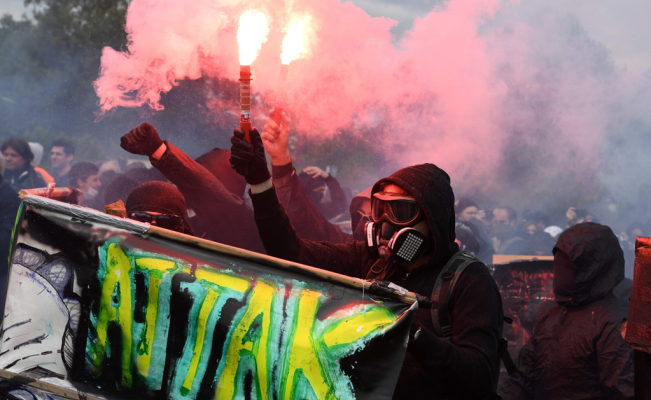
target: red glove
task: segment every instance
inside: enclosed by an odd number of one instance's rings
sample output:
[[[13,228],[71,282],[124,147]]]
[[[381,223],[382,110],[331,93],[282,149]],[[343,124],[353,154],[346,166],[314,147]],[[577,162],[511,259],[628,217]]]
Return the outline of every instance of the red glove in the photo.
[[[121,137],[121,142],[120,146],[129,153],[150,156],[164,143],[160,138],[155,128],[150,123],[143,123],[130,131],[125,135]]]

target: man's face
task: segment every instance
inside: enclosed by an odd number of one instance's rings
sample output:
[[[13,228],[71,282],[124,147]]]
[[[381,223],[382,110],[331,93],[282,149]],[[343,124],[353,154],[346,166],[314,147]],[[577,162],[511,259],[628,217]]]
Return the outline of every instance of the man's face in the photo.
[[[6,170],[16,170],[22,168],[28,161],[20,155],[20,154],[11,147],[7,147],[3,153],[6,163]]]
[[[99,179],[97,174],[89,176],[85,181],[78,179],[79,188],[84,192],[88,192],[90,188],[91,189],[97,190],[101,187],[101,183]]]
[[[73,155],[66,155],[64,147],[56,146],[52,147],[50,155],[52,167],[56,169],[63,169],[69,167],[73,159]]]
[[[495,228],[495,226],[504,225],[514,225],[515,221],[511,221],[508,214],[507,210],[498,208],[493,211],[493,215],[492,224]]]
[[[469,206],[471,207],[466,207],[458,216],[458,220],[461,222],[468,222],[475,218],[476,218],[478,210],[476,206]]]

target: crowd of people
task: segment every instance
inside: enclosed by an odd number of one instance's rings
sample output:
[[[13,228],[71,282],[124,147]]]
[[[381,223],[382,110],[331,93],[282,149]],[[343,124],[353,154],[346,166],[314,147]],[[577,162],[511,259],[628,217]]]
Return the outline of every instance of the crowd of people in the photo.
[[[621,332],[627,314],[613,294],[613,288],[624,280],[625,266],[633,266],[635,238],[651,230],[636,222],[618,236],[588,211],[571,207],[562,226],[552,224],[551,218],[542,211],[526,211],[520,217],[513,207],[505,205],[486,210],[471,198],[455,198],[448,174],[433,164],[414,165],[400,170],[351,196],[328,171],[313,165],[296,172],[288,146],[290,122],[283,113],[280,125],[273,120],[273,110],[261,133],[252,129],[250,142],[239,128],[234,131],[231,150],[214,148],[194,160],[169,141],[163,140],[152,125],[144,123],[122,136],[120,146],[130,154],[148,156],[151,168],[140,162],[75,162],[75,146],[68,140],[55,140],[50,150],[51,171],[40,168],[43,146],[17,138],[7,139],[1,146],[2,175],[0,182],[0,259],[6,260],[18,203],[17,191],[54,184],[80,189],[79,205],[104,211],[105,207],[123,201],[127,217],[186,234],[360,278],[394,283],[418,294],[421,305],[411,329],[407,354],[394,395],[396,399],[496,398],[500,366],[504,353],[501,342],[503,315],[500,293],[488,267],[495,255],[553,256],[555,307],[547,308],[522,354],[517,355],[518,372],[499,384],[504,399],[633,399],[633,351],[624,341]]]

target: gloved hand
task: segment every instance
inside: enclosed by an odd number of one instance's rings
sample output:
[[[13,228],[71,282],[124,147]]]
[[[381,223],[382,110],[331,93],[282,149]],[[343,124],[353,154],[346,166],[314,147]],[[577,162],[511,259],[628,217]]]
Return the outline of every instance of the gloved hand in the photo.
[[[155,128],[150,123],[142,123],[130,131],[125,135],[121,137],[121,142],[120,146],[129,153],[150,156],[164,143],[160,138]]]
[[[231,139],[232,144],[230,162],[233,169],[245,178],[246,182],[252,185],[260,184],[271,178],[271,176],[268,169],[262,140],[259,133],[255,128],[250,130],[251,145],[244,139],[244,131],[240,128],[236,128]]]

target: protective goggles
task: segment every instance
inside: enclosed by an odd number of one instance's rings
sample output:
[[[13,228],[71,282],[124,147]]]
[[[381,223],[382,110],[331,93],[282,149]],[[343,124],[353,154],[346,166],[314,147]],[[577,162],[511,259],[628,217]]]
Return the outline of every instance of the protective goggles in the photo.
[[[386,221],[396,226],[410,226],[415,223],[420,221],[422,217],[421,209],[419,205],[412,197],[400,194],[380,192],[373,195],[371,206],[372,210],[372,217],[374,222]]]
[[[161,214],[154,214],[146,212],[131,212],[128,214],[129,218],[152,225],[163,228],[171,230],[176,230],[181,226],[183,222],[183,218],[179,216],[175,215]]]

